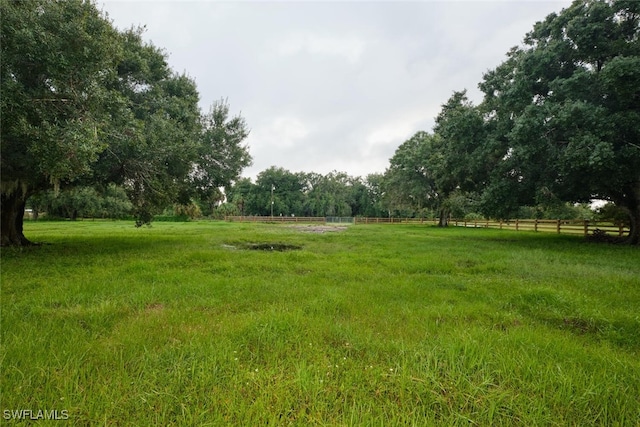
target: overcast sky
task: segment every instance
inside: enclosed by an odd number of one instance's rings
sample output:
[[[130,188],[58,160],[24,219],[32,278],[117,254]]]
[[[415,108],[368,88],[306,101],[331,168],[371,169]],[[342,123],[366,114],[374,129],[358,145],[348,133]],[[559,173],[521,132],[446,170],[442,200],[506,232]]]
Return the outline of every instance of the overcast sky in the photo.
[[[97,0],[99,5],[119,29],[146,25],[145,39],[166,50],[170,66],[178,73],[186,72],[197,83],[202,111],[207,111],[216,100],[227,98],[233,115],[241,113],[252,130],[247,142],[254,162],[242,175],[253,178],[272,165],[292,171],[327,173],[335,170],[362,177],[375,172],[383,172],[397,147],[419,130],[432,131],[435,116],[454,91],[466,89],[475,104],[482,100],[477,86],[484,73],[500,64],[511,47],[519,44],[535,22],[570,5],[570,0],[419,1],[403,2],[280,1],[226,2],[208,0],[136,1]]]

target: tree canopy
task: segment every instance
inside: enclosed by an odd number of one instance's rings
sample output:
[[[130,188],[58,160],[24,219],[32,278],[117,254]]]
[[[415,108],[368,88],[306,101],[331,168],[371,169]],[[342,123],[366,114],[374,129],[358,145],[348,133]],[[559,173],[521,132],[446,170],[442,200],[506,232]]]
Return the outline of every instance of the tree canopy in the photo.
[[[439,189],[436,184],[434,161],[435,147],[439,142],[437,137],[424,131],[419,131],[398,147],[390,161],[390,165],[385,173],[382,185],[385,201],[396,210],[401,209],[415,211],[419,211],[425,208],[436,209],[440,208]]]
[[[185,74],[179,75],[168,66],[164,51],[142,40],[142,30],[133,28],[119,33],[93,3],[80,0],[57,1],[37,0],[26,2],[1,0],[1,99],[1,191],[2,245],[21,245],[29,243],[22,230],[25,203],[28,197],[51,188],[98,185],[105,189],[111,183],[123,186],[130,198],[138,224],[149,223],[154,212],[175,201],[186,203],[192,197],[212,197],[219,187],[229,186],[252,160],[243,142],[249,131],[241,116],[230,118],[227,102],[215,103],[208,114],[201,114],[198,105],[199,95],[194,81]]]
[[[3,245],[28,243],[22,232],[22,220],[26,198],[31,194],[51,184],[58,186],[61,180],[70,180],[87,173],[107,144],[100,130],[107,119],[110,93],[107,83],[111,78],[122,52],[118,34],[104,17],[88,1],[56,2],[41,0],[18,2],[3,0],[0,4],[1,46],[0,80],[1,135],[1,241]]]
[[[484,190],[484,201],[501,200],[504,207],[511,200],[538,202],[558,200],[584,202],[594,199],[610,200],[627,209],[631,218],[631,241],[638,244],[640,233],[640,3],[626,0],[606,1],[578,0],[559,14],[551,14],[526,35],[523,46],[510,51],[507,60],[485,75],[480,85],[485,97],[480,109],[486,117],[486,126],[491,134],[485,141],[499,141],[500,157]],[[496,203],[485,203],[488,212],[501,213]]]
[[[344,172],[333,171],[325,175],[313,172],[292,172],[283,168],[273,166],[259,173],[254,184],[247,178],[240,179],[227,190],[227,200],[236,207],[235,213],[244,215],[283,216],[354,216],[358,215],[379,216],[386,211],[382,208],[379,175],[371,175],[365,179],[350,176]]]
[[[477,198],[479,209],[486,215],[505,219],[515,215],[525,205],[558,206],[566,202],[581,203],[596,199],[609,200],[628,212],[631,226],[630,243],[640,243],[640,2],[625,0],[576,0],[570,7],[537,23],[524,39],[523,46],[512,48],[503,63],[486,73],[479,87],[485,95],[482,103],[476,106],[469,101],[465,91],[455,93],[443,106],[436,120],[432,144],[421,152],[407,153],[416,143],[416,136],[401,145],[392,159],[387,182],[400,197],[413,196],[416,183],[423,189],[433,188],[443,207],[451,195],[467,194]],[[423,201],[434,200],[431,194],[422,194]],[[417,175],[413,164],[425,169]],[[421,176],[433,178],[428,182],[420,182]]]

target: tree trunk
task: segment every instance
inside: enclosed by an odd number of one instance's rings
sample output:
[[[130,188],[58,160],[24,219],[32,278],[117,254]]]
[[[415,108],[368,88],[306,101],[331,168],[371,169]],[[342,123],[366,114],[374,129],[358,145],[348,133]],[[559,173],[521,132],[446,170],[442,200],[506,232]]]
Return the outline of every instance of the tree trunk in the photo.
[[[630,220],[630,231],[629,236],[627,242],[632,245],[640,245],[640,181],[638,181],[633,188],[629,202],[627,205],[627,208],[629,212]]]
[[[449,215],[450,213],[448,209],[444,208],[441,208],[439,214],[439,221],[438,226],[441,227],[448,227],[449,221]]]
[[[625,208],[626,209],[630,219],[630,232],[625,242],[632,245],[640,245],[640,180],[631,185],[631,187],[626,189],[625,197],[620,199],[614,200],[614,203],[618,206]]]
[[[0,196],[0,246],[25,246],[33,244],[23,235],[23,221],[27,195],[18,189],[14,191],[5,193]]]
[[[630,211],[630,231],[629,236],[627,242],[632,245],[640,245],[640,206],[636,206],[636,208]]]

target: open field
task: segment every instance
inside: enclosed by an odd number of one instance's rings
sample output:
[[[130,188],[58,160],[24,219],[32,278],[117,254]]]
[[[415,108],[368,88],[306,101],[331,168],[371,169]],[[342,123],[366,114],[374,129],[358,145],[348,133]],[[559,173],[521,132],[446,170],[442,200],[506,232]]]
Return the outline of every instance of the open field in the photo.
[[[587,243],[581,237],[490,229],[438,228],[422,225],[360,225],[312,232],[288,225],[213,222],[161,223],[136,230],[130,222],[90,222],[26,222],[25,233],[32,240],[48,243],[36,248],[2,249],[0,414],[4,425],[16,410],[55,410],[73,425],[477,425],[535,426],[540,425],[640,425],[640,251],[633,247]]]

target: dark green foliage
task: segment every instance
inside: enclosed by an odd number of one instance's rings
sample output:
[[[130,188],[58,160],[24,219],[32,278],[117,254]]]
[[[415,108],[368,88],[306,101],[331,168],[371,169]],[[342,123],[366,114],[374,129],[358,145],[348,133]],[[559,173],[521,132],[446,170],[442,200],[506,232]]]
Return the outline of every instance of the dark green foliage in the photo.
[[[223,197],[220,188],[229,188],[240,176],[243,169],[251,164],[252,160],[247,146],[242,144],[249,134],[246,122],[241,116],[229,117],[229,105],[225,99],[215,103],[211,108],[208,114],[202,116],[201,120],[202,128],[198,150],[198,159],[195,163],[190,186],[196,190],[196,196],[202,205],[206,206],[209,212]]]
[[[125,55],[110,83],[119,99],[112,104],[112,118],[105,130],[110,136],[109,148],[103,152],[95,167],[94,177],[101,181],[114,182],[125,187],[134,207],[134,213],[139,223],[147,223],[154,213],[159,213],[166,205],[176,201],[188,202],[188,197],[179,200],[188,185],[193,163],[197,158],[199,149],[198,138],[200,131],[200,115],[198,105],[199,96],[194,82],[188,76],[174,74],[167,64],[164,52],[154,46],[142,42],[141,31],[132,29],[120,35]]]
[[[561,217],[584,214],[573,212],[567,203],[585,203],[595,199],[609,200],[626,211],[631,220],[630,243],[640,243],[640,3],[626,1],[576,0],[570,7],[537,23],[524,39],[524,45],[511,50],[502,64],[486,73],[479,86],[486,96],[478,107],[470,103],[464,91],[454,93],[436,119],[435,133],[437,142],[425,153],[414,153],[411,162],[429,166],[435,192],[440,201],[442,219],[454,194],[477,194],[473,201],[484,215],[506,219],[519,216],[523,206],[536,206],[536,217],[554,215]],[[392,187],[402,194],[411,195],[404,187],[413,180],[404,177]],[[402,155],[402,145],[395,157]]]
[[[333,171],[324,176],[316,174],[307,174],[306,179],[306,196],[305,211],[310,216],[335,216],[346,217],[354,215],[354,211],[356,207],[356,191],[362,191],[360,179],[355,179],[342,172]]]
[[[437,208],[440,202],[439,194],[435,180],[433,155],[437,152],[434,148],[439,142],[436,137],[425,132],[418,132],[398,147],[394,155],[390,160],[390,166],[385,172],[382,187],[384,194],[384,199],[390,210],[416,212],[426,207]]]
[[[100,218],[123,219],[129,217],[132,212],[132,205],[124,189],[113,184],[99,190],[93,187],[71,187],[58,192],[52,190],[35,195],[28,200],[27,205],[33,210],[36,220],[42,213],[47,218],[66,218],[74,220],[78,218]]]
[[[240,145],[249,133],[241,116],[228,119],[229,105],[225,102],[215,103],[209,114],[201,117],[198,105],[199,97],[195,84],[189,76],[174,73],[168,65],[165,51],[143,41],[141,28],[118,32],[91,1],[71,0],[58,2],[45,0],[23,1],[1,0],[0,4],[2,41],[1,82],[2,135],[1,188],[1,245],[29,245],[22,232],[22,223],[27,197],[45,192],[52,187],[70,189],[48,210],[67,216],[103,209],[80,203],[97,197],[90,188],[114,184],[126,190],[138,225],[147,223],[166,206],[172,204],[189,205],[196,196],[208,202],[221,194],[219,189],[230,184],[250,162],[247,146]],[[111,206],[106,210],[119,211],[120,207]]]
[[[57,186],[62,181],[70,181],[89,172],[98,155],[106,148],[107,140],[101,130],[109,115],[107,110],[111,93],[107,84],[122,53],[117,33],[92,3],[78,0],[59,2],[36,0],[26,2],[4,0],[0,1],[1,48],[0,82],[1,138],[1,239],[1,245],[20,245],[29,243],[22,233],[22,221],[25,203],[28,196],[53,184]]]
[[[371,175],[365,180],[358,177],[352,177],[343,172],[334,171],[324,175],[317,173],[292,172],[274,166],[259,173],[254,185],[249,178],[240,179],[227,190],[227,200],[237,208],[233,211],[229,206],[225,206],[223,211],[230,215],[235,214],[243,215],[282,216],[379,216],[383,213],[380,175]]]
[[[626,211],[618,206],[612,203],[608,203],[597,210],[597,219],[605,221],[610,221],[615,224],[628,224],[628,215]]]
[[[439,218],[439,226],[446,226],[450,217],[464,218],[478,209],[478,195],[472,192],[478,187],[473,178],[480,175],[475,164],[481,164],[474,158],[473,145],[482,141],[469,129],[482,130],[482,121],[467,100],[464,92],[455,94],[444,107],[437,120],[436,133],[417,132],[413,137],[401,144],[390,161],[390,166],[385,173],[383,183],[385,195],[384,199],[388,206],[391,215],[433,217],[436,211]]]
[[[513,49],[504,63],[486,74],[480,87],[486,95],[481,109],[486,113],[489,134],[487,144],[498,141],[502,156],[491,174],[484,196],[486,211],[502,217],[522,204],[565,201],[586,202],[594,198],[610,200],[627,210],[632,219],[631,243],[638,243],[640,236],[640,70],[640,11],[636,2],[612,1],[575,1],[570,7],[539,22],[527,36],[523,47]]]

